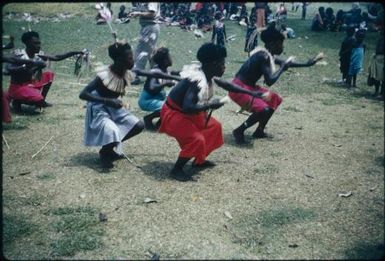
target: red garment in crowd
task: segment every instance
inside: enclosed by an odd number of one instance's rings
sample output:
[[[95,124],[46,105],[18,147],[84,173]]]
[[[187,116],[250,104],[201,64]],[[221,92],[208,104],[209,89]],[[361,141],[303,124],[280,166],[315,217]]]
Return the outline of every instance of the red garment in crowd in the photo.
[[[33,80],[33,81],[20,84],[17,84],[11,83],[8,92],[9,98],[11,99],[30,102],[38,102],[44,100],[44,98],[41,94],[42,88],[46,85],[53,82],[54,78],[54,73],[51,71],[47,71],[42,73],[42,75],[41,80]]]
[[[229,92],[229,97],[235,102],[242,108],[248,111],[253,112],[259,112],[263,110],[268,107],[276,110],[281,103],[282,99],[278,94],[270,91],[266,88],[257,85],[254,87],[247,85],[237,78],[234,78],[232,82],[237,85],[243,88],[254,92],[257,91],[265,93],[270,92],[270,101],[266,101],[261,98],[254,98],[248,94],[238,93]]]
[[[197,2],[195,6],[195,11],[198,11],[203,8],[203,3],[201,2]]]
[[[178,142],[181,149],[179,157],[188,158],[195,158],[195,163],[200,164],[204,163],[207,156],[216,149],[222,146],[224,142],[223,140],[221,124],[211,116],[206,128],[205,125],[207,114],[206,112],[202,112],[195,114],[187,114],[182,112],[181,108],[168,97],[166,102],[161,109],[161,125],[158,132],[169,134],[168,135],[175,138]]]
[[[9,106],[8,92],[4,92],[2,89],[2,122],[9,123],[13,120],[12,119]]]

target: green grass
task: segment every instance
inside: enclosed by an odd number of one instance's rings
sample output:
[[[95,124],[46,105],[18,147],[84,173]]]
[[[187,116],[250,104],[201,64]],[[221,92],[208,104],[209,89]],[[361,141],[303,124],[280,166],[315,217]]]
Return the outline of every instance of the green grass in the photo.
[[[285,41],[283,58],[294,55],[298,61],[304,61],[321,51],[325,52],[327,65],[318,65],[308,68],[293,68],[285,72],[271,88],[283,97],[283,103],[268,123],[267,132],[274,136],[271,140],[251,140],[250,136],[255,127],[248,130],[245,136],[251,142],[246,148],[235,146],[231,132],[248,117],[232,113],[240,108],[231,102],[212,114],[221,124],[226,144],[209,155],[209,159],[218,164],[215,168],[197,173],[198,182],[182,184],[169,178],[169,172],[179,152],[177,141],[165,135],[145,131],[124,143],[124,150],[141,170],[126,160],[117,161],[113,170],[106,175],[100,173],[98,148],[83,146],[85,103],[77,97],[85,85],[73,84],[78,80],[73,76],[74,58],[51,64],[51,68],[57,75],[47,98],[54,106],[41,112],[28,109],[24,115],[14,115],[12,124],[2,124],[10,149],[3,146],[3,201],[7,242],[4,247],[7,258],[17,260],[34,259],[106,259],[117,258],[141,260],[150,258],[145,253],[149,249],[160,254],[162,259],[344,259],[364,257],[383,242],[384,214],[383,185],[384,180],[383,121],[383,104],[370,96],[374,89],[365,85],[369,54],[373,52],[379,34],[368,32],[365,41],[367,48],[364,64],[364,72],[357,77],[358,90],[352,93],[339,86],[324,82],[325,77],[332,80],[341,78],[338,66],[338,52],[345,33],[322,32],[316,33],[309,30],[314,11],[321,5],[349,10],[352,3],[310,3],[306,21],[300,19],[300,12],[290,13],[286,24],[295,30],[297,38]],[[30,27],[39,32],[43,50],[50,55],[88,48],[93,56],[92,65],[111,63],[106,47],[114,41],[107,25],[96,26],[94,3],[11,3],[3,7],[3,34],[14,34],[16,48],[24,48],[19,38],[29,25],[20,18],[21,13],[28,12],[42,19]],[[206,33],[203,39],[196,39],[192,32],[185,32],[177,28],[162,25],[158,46],[168,46],[176,70],[196,59],[195,54],[201,44],[211,40],[211,33]],[[248,56],[243,52],[245,28],[226,20],[227,35],[236,34],[236,40],[227,44],[226,71],[223,78],[230,81]],[[120,39],[126,39],[135,50],[140,27],[136,18],[128,24],[112,24]],[[131,103],[133,115],[141,117],[146,114],[138,108],[137,99],[142,86],[132,86],[122,101]],[[68,12],[76,15],[58,22],[52,21],[58,14]],[[336,200],[337,192],[353,190],[352,197]],[[92,71],[80,79],[82,84],[88,84],[96,75]],[[31,158],[51,136],[55,137],[36,158]],[[99,209],[108,214],[108,223],[98,221]],[[158,203],[142,205],[144,197],[155,197]],[[10,77],[4,75],[1,88],[7,89]],[[227,93],[217,87],[214,94],[221,96]],[[225,210],[231,211],[232,221],[222,214]],[[7,12],[18,12],[12,20],[8,18]],[[18,176],[20,172],[31,170],[31,175]],[[113,3],[115,15],[121,3]],[[307,170],[313,178],[302,175]],[[288,247],[293,243],[299,244],[296,248]],[[190,162],[185,170],[191,172]],[[78,198],[83,193],[87,193],[85,198]],[[200,200],[191,200],[198,195]]]
[[[96,210],[89,207],[82,207],[74,208],[67,207],[63,208],[56,208],[47,212],[60,218],[51,225],[54,231],[60,235],[58,239],[51,243],[52,251],[52,256],[72,256],[80,251],[93,250],[102,246],[102,237],[104,234],[104,230],[103,226],[98,219]]]
[[[23,215],[17,214],[19,215],[14,215],[4,214],[3,217],[3,241],[6,245],[13,242],[18,238],[27,236],[31,234],[38,229],[38,226],[28,221],[27,217]]]
[[[315,211],[301,208],[297,207],[291,208],[285,206],[280,208],[267,210],[263,212],[259,215],[258,219],[262,227],[276,229],[290,224],[299,223],[305,222],[305,221],[314,219],[317,216]]]

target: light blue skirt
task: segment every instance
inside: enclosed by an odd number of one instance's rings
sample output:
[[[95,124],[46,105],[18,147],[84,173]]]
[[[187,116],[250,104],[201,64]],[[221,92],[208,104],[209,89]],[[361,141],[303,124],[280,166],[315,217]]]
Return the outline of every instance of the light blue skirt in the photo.
[[[165,102],[166,98],[166,92],[162,90],[159,94],[155,95],[151,95],[151,94],[144,90],[142,90],[138,102],[139,107],[143,110],[152,112],[154,111],[161,110],[162,107]]]

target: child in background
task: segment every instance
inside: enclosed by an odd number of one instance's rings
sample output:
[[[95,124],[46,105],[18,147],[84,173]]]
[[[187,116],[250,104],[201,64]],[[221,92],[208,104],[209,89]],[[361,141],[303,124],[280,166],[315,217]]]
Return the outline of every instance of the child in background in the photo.
[[[118,14],[118,19],[119,19],[121,23],[129,23],[130,21],[129,14],[125,12],[125,7],[126,6],[122,5],[120,7],[120,12]]]
[[[251,17],[251,20],[247,27],[245,43],[244,51],[248,53],[248,57],[250,57],[250,53],[258,44],[258,32],[256,24],[256,16],[252,16],[254,17]]]
[[[354,35],[355,31],[354,27],[348,27],[346,30],[346,34],[347,34],[341,45],[341,47],[339,53],[340,66],[340,70],[342,74],[342,83],[347,83],[347,77],[348,77],[350,61],[351,53],[355,40]]]
[[[160,120],[154,125],[152,121],[156,118],[160,118],[160,111],[166,99],[166,91],[163,89],[166,87],[172,87],[176,84],[174,82],[167,80],[159,79],[151,77],[147,77],[145,84],[139,98],[138,103],[139,106],[142,110],[152,112],[144,117],[144,124],[146,129],[151,130],[157,130],[160,125]],[[157,49],[151,59],[155,66],[151,70],[151,72],[161,72],[169,75],[168,68],[170,66],[172,66],[172,60],[169,53],[169,49],[162,47]]]
[[[362,71],[364,56],[365,46],[363,43],[363,41],[365,37],[365,31],[363,30],[358,30],[355,34],[356,41],[355,42],[352,49],[351,54],[349,69],[349,74],[347,80],[348,88],[352,88],[350,87],[356,88],[356,78],[358,74],[358,73]]]
[[[295,33],[293,29],[288,27],[285,26],[287,25],[282,24],[281,27],[281,33],[286,37],[284,38],[290,39],[295,38]]]
[[[215,36],[216,38],[216,44],[221,46],[225,46],[225,42],[227,42],[226,35],[225,25],[223,21],[224,19],[224,18],[221,12],[217,11],[215,15],[215,22],[213,28],[212,39],[212,43],[215,43]]]

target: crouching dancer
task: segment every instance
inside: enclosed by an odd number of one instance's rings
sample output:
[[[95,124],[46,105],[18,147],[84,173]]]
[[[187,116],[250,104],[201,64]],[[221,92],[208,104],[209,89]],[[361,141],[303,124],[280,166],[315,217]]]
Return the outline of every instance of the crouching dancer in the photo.
[[[12,64],[8,64],[6,68],[11,77],[11,81],[8,92],[9,94],[9,98],[12,99],[12,106],[15,112],[21,112],[21,104],[34,105],[41,108],[51,106],[51,103],[46,102],[46,98],[54,79],[54,72],[49,70],[42,72],[45,65],[44,63],[35,64],[24,64],[20,65]],[[83,51],[72,51],[64,54],[52,55],[48,55],[41,51],[41,42],[38,32],[31,31],[23,34],[21,38],[22,42],[25,44],[26,48],[21,50],[16,50],[14,54],[14,58],[27,59],[35,61],[60,61],[79,54],[83,54]]]
[[[143,130],[144,126],[143,122],[133,115],[129,110],[124,107],[122,102],[118,97],[124,95],[126,88],[130,87],[130,82],[134,79],[136,75],[178,80],[180,78],[157,72],[155,73],[150,73],[138,70],[134,72],[130,70],[134,64],[133,55],[131,47],[128,43],[122,43],[118,42],[109,46],[108,51],[109,56],[113,60],[113,64],[99,71],[95,79],[89,84],[84,89],[80,94],[79,98],[87,101],[87,109],[85,123],[85,133],[84,137],[86,146],[102,146],[99,155],[103,168],[113,168],[113,161],[124,157],[120,146],[122,142],[138,134]],[[117,152],[113,149],[117,146]]]
[[[239,144],[245,144],[244,131],[259,122],[258,126],[253,134],[253,138],[265,138],[269,136],[264,131],[266,125],[271,117],[283,100],[277,93],[272,92],[267,89],[256,84],[256,83],[263,75],[265,83],[269,86],[273,85],[278,79],[282,73],[290,67],[308,67],[314,65],[319,60],[323,58],[322,53],[304,63],[298,63],[293,61],[292,57],[286,60],[279,59],[278,57],[273,57],[273,55],[280,55],[283,51],[284,35],[273,27],[262,31],[261,38],[265,44],[265,48],[261,47],[257,47],[251,52],[250,57],[241,67],[232,81],[232,83],[247,90],[263,92],[262,97],[256,98],[239,93],[229,92],[229,97],[243,109],[252,113],[246,121],[233,131],[235,141]],[[275,71],[275,64],[281,65],[279,69]]]
[[[213,80],[219,85],[220,79],[214,78],[222,76],[225,70],[225,64],[226,50],[223,46],[219,46],[212,43],[206,43],[201,46],[197,53],[197,58],[201,63],[201,65],[196,65],[184,66],[180,74],[183,79],[171,90],[161,110],[161,123],[159,132],[168,134],[176,139],[181,149],[179,156],[171,172],[171,176],[177,180],[182,181],[192,180],[192,177],[184,172],[183,168],[190,159],[195,158],[191,166],[201,168],[211,167],[216,165],[205,158],[214,150],[222,146],[223,142],[222,129],[221,124],[215,119],[206,113],[207,110],[220,108],[224,103],[218,99],[213,97],[214,91]],[[253,92],[245,90],[233,85],[221,84],[225,90],[235,92],[240,92],[259,97],[260,93]]]

